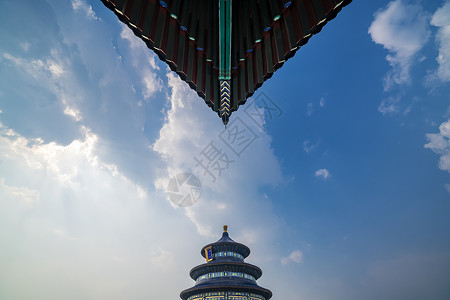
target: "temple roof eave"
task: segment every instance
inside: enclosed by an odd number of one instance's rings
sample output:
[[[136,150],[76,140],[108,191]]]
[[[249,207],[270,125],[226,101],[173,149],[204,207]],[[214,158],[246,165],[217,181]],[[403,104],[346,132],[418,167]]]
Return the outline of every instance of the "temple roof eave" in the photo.
[[[223,276],[225,277],[216,277],[204,279],[197,282],[194,286],[197,287],[209,287],[219,285],[223,285],[223,282],[227,283],[227,282],[231,280],[236,283],[243,286],[258,286],[255,280],[253,280],[245,278],[235,278],[232,276],[227,276],[229,277]]]
[[[244,258],[248,257],[251,251],[248,247],[242,244],[232,241],[227,242],[223,242],[219,240],[220,241],[214,242],[216,243],[211,243],[205,246],[201,249],[201,255],[205,258],[205,254],[204,250],[209,247],[211,247],[217,250],[225,250],[229,251],[236,252],[244,256]]]
[[[245,273],[251,275],[257,279],[259,279],[262,275],[262,270],[258,267],[254,265],[243,262],[211,262],[196,266],[190,270],[190,277],[195,280],[200,276],[209,273],[225,271],[232,271]]]
[[[257,1],[250,2],[250,6],[237,5],[232,9],[233,21],[238,30],[232,31],[231,79],[230,112],[237,110],[239,106],[245,104],[246,100],[289,59],[330,21],[352,0],[302,0],[292,1],[284,0],[282,1],[267,1],[269,5],[259,5]],[[182,1],[183,5],[175,7],[171,4],[180,1],[135,0],[131,1],[117,0],[101,0],[107,8],[114,12],[120,20],[125,24],[152,50],[196,92],[212,110],[219,114],[219,82],[218,17],[219,11],[217,6],[219,1],[207,1],[206,7],[198,8],[202,1]],[[271,8],[272,3],[278,4]]]
[[[261,287],[257,285],[253,286],[248,286],[236,285],[229,283],[228,284],[209,286],[195,286],[191,288],[185,290],[180,293],[180,297],[185,300],[192,295],[205,292],[220,291],[228,291],[245,292],[257,294],[261,295],[267,300],[272,297],[272,292],[269,290]]]

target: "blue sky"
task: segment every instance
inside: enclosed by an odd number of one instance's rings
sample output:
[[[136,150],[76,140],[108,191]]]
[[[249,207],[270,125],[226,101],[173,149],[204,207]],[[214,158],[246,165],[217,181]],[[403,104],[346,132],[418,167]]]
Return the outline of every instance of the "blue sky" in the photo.
[[[0,240],[0,299],[177,299],[180,291],[194,284],[188,275],[190,268],[203,262],[199,252],[202,246],[221,237],[221,225],[228,224],[231,237],[253,249],[248,261],[261,267],[265,275],[257,282],[273,291],[275,299],[449,299],[450,264],[450,1],[354,1],[266,82],[248,102],[232,115],[229,131],[237,121],[246,126],[253,137],[244,150],[228,148],[223,123],[184,82],[175,75],[98,1],[21,1],[3,0],[0,15]],[[202,183],[202,196],[195,205],[185,208],[173,206],[165,193],[171,177],[183,172],[195,174]],[[209,145],[215,145],[229,160],[228,168],[214,178],[195,163]],[[265,114],[265,120],[252,118],[254,111]],[[272,116],[264,102],[278,107]]]

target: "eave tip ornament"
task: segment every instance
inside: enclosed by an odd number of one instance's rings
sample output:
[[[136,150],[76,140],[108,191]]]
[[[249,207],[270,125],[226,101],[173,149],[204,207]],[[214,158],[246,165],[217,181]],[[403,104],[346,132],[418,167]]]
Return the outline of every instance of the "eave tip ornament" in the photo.
[[[230,96],[231,90],[229,81],[225,80],[222,80],[220,84],[220,116],[222,119],[224,125],[227,125],[228,123],[231,112],[231,101]]]
[[[228,123],[232,112],[237,110],[267,79],[289,59],[294,56],[295,52],[308,42],[312,35],[319,33],[324,25],[335,17],[351,0],[233,0],[132,0],[100,0],[124,23],[175,72],[218,114],[224,124]]]

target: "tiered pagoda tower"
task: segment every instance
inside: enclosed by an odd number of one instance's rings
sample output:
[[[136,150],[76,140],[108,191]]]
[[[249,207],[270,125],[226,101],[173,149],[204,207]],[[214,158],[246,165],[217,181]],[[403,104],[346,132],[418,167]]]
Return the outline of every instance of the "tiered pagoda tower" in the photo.
[[[244,259],[250,255],[250,249],[246,246],[234,241],[229,237],[226,224],[222,236],[217,242],[206,245],[201,250],[201,255],[206,259],[206,263],[200,265],[195,267],[190,271],[190,277],[196,281],[194,286],[181,292],[180,297],[184,300],[269,300],[272,296],[272,291],[261,287],[255,282],[262,276],[262,270],[258,267],[244,262]]]

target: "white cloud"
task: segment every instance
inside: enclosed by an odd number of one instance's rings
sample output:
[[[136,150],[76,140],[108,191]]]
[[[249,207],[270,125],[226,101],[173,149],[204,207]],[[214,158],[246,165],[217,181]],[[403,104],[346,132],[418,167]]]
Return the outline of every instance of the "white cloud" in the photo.
[[[66,105],[66,108],[64,110],[64,114],[69,116],[73,118],[74,120],[78,122],[82,120],[82,118],[81,114],[79,110],[70,106]]]
[[[32,170],[43,172],[54,179],[58,181],[59,185],[66,188],[82,188],[84,179],[82,169],[92,167],[107,172],[111,176],[120,178],[125,181],[129,181],[124,176],[117,171],[117,167],[113,165],[100,162],[98,157],[95,153],[95,149],[98,141],[98,136],[94,134],[87,128],[83,128],[84,139],[74,140],[69,144],[64,146],[53,142],[45,143],[40,139],[27,139],[17,133],[13,130],[1,125],[0,130],[0,141],[4,148],[7,152],[0,153],[9,159],[21,161],[23,166]]]
[[[57,62],[49,60],[47,63],[48,65],[47,67],[48,69],[54,77],[60,77],[64,72],[64,70],[61,64],[58,64]]]
[[[450,194],[450,183],[445,184],[444,186],[448,193],[449,192]]]
[[[277,230],[280,222],[271,209],[271,200],[258,191],[259,187],[264,184],[274,185],[280,183],[282,178],[279,164],[270,146],[272,141],[269,135],[244,114],[233,114],[227,129],[233,128],[233,122],[242,121],[258,136],[248,148],[238,157],[220,138],[221,133],[226,132],[220,119],[205,106],[202,99],[174,74],[168,73],[168,82],[171,92],[169,100],[170,108],[167,112],[165,122],[152,149],[160,155],[164,163],[158,171],[158,177],[155,181],[155,185],[160,191],[165,191],[171,177],[182,172],[189,172],[198,177],[202,184],[203,191],[202,196],[195,205],[182,209],[185,215],[192,223],[200,235],[208,237],[216,237],[216,229],[232,221],[230,225],[230,231],[236,230],[233,236],[238,240],[245,241],[249,246],[256,245],[265,245],[260,247],[271,247],[265,243]],[[194,157],[201,158],[200,153],[211,143],[232,161],[227,168],[220,173],[211,166],[210,170],[215,179],[204,170],[196,161]],[[270,229],[264,228],[269,221],[272,225]],[[262,236],[266,236],[267,240],[262,240]],[[250,209],[253,213],[247,214]],[[250,101],[245,105],[250,105]]]
[[[307,102],[306,108],[307,106],[306,110],[306,114],[308,117],[312,115],[314,111],[314,106],[312,102],[308,103]]]
[[[440,81],[445,82],[450,82],[450,1],[447,1],[443,6],[436,11],[432,17],[430,24],[439,28],[436,37],[436,41],[439,46],[439,54],[436,60],[438,62],[439,66],[434,76],[436,76]]]
[[[145,99],[150,98],[156,91],[161,91],[162,87],[162,83],[155,72],[155,70],[159,70],[159,67],[156,63],[156,55],[149,49],[147,47],[143,41],[136,37],[132,31],[126,26],[122,24],[121,38],[128,41],[130,44],[130,48],[132,52],[133,61],[133,65],[140,74],[142,78],[142,85],[143,83],[142,94]]]
[[[398,113],[400,110],[399,104],[401,99],[399,98],[401,97],[394,96],[390,96],[386,99],[382,100],[378,108],[378,111],[384,115],[389,114]]]
[[[29,51],[31,45],[30,43],[25,41],[26,42],[21,42],[20,45],[23,50],[25,51],[23,52],[28,52],[28,49]]]
[[[431,133],[426,135],[428,142],[424,147],[430,149],[434,152],[441,155],[439,164],[439,168],[446,171],[450,172],[450,119],[440,125],[439,127],[440,133]]]
[[[147,99],[150,98],[155,92],[160,91],[162,86],[161,83],[157,77],[155,73],[151,72],[148,70],[143,70],[142,78],[142,82],[144,87],[142,94],[146,100]]]
[[[0,178],[0,196],[3,192],[5,198],[6,197],[11,197],[16,199],[20,201],[22,201],[28,205],[32,205],[37,202],[38,202],[40,198],[40,194],[38,190],[27,188],[29,187],[23,186],[18,187],[16,186],[9,186],[5,184],[5,180],[4,178]]]
[[[439,127],[440,133],[431,133],[426,135],[428,142],[424,147],[430,149],[434,152],[440,155],[439,165],[438,165],[440,169],[445,171],[450,172],[450,119],[440,125]],[[450,184],[446,184],[445,187],[450,193]]]
[[[306,104],[306,114],[309,118],[314,112],[315,110],[315,104],[312,102],[310,102]],[[323,97],[321,97],[318,102],[318,105],[320,108],[324,108],[325,106],[325,98]]]
[[[87,4],[84,0],[72,0],[72,6],[73,10],[77,11],[79,10],[84,12],[88,18],[92,19],[99,20],[92,8],[92,6]]]
[[[57,228],[56,227],[53,231],[53,233],[57,236],[61,237],[68,240],[78,240],[78,238],[71,236],[65,231],[61,229]]]
[[[330,175],[330,174],[328,170],[326,169],[320,169],[316,171],[315,174],[316,177],[320,177],[325,180],[326,179],[331,176]]]
[[[3,58],[14,64],[15,67],[22,72],[30,75],[33,79],[35,84],[38,84],[52,93],[58,98],[63,106],[63,113],[71,117],[77,122],[82,120],[82,116],[80,110],[76,108],[75,104],[77,96],[76,88],[72,86],[74,74],[70,71],[70,63],[65,60],[64,56],[59,53],[56,49],[52,49],[49,57],[42,59],[28,59],[14,56],[8,53],[3,53]]]
[[[194,155],[200,152],[204,141],[203,137],[209,135],[199,122],[199,117],[207,114],[196,112],[192,107],[199,109],[202,101],[197,95],[193,93],[187,85],[174,75],[170,73],[168,75],[168,84],[172,91],[170,98],[170,103],[171,107],[167,114],[165,123],[161,129],[159,137],[153,146],[152,149],[159,153],[167,163],[167,171],[169,176],[171,177],[183,171],[193,172],[192,160]],[[162,184],[156,183],[159,188],[164,189],[168,182],[168,178]],[[203,119],[202,122],[212,121],[210,116],[208,119]],[[218,130],[218,124],[214,124],[214,129]]]
[[[303,142],[303,150],[308,153],[314,150],[318,147],[318,143],[312,144],[310,140],[307,140]]]
[[[46,60],[36,59],[29,60],[14,56],[8,53],[3,53],[3,58],[13,63],[13,64],[32,76],[36,79],[38,79],[43,76],[57,78],[61,76],[64,72],[64,67],[53,59],[48,57]],[[52,52],[53,55],[56,55],[56,51]]]
[[[0,298],[10,295],[23,299],[35,298],[50,299],[64,298],[69,300],[83,298],[87,295],[101,295],[95,298],[122,299],[133,293],[136,299],[144,299],[150,289],[162,296],[169,288],[166,283],[176,281],[178,286],[183,286],[186,279],[186,273],[174,278],[173,273],[176,265],[187,272],[198,255],[197,248],[202,244],[194,233],[188,237],[196,242],[180,249],[179,242],[189,223],[173,216],[174,212],[155,196],[149,197],[144,189],[123,175],[115,165],[103,162],[99,155],[99,137],[87,129],[84,133],[84,137],[74,140],[66,145],[27,138],[2,124],[0,131],[0,225],[2,252],[8,255],[8,259],[2,261]],[[33,288],[34,297],[28,289],[20,289],[21,285]],[[69,289],[70,295],[63,296]],[[174,233],[167,237],[167,231]],[[174,297],[179,291],[173,291]],[[164,230],[159,229],[164,223]],[[58,280],[58,287],[53,285]],[[150,278],[151,283],[145,282]]]
[[[284,265],[286,265],[293,262],[298,264],[303,262],[303,252],[299,250],[294,250],[288,256],[281,259],[281,263]]]
[[[375,13],[374,20],[369,28],[369,33],[374,42],[381,45],[390,52],[386,57],[392,69],[385,77],[385,90],[389,90],[394,84],[402,84],[410,82],[410,69],[414,61],[416,55],[428,41],[430,34],[427,14],[423,11],[421,6],[413,4],[409,4],[403,0],[396,0],[389,3],[386,8]]]
[[[164,272],[175,271],[175,265],[174,263],[175,259],[173,254],[169,251],[160,247],[153,247],[150,251],[150,261],[152,266],[156,269],[160,270]]]
[[[321,107],[325,107],[325,98],[323,97],[321,97],[319,101],[320,108]]]
[[[217,206],[218,209],[225,210],[227,207],[225,203],[218,203]]]

